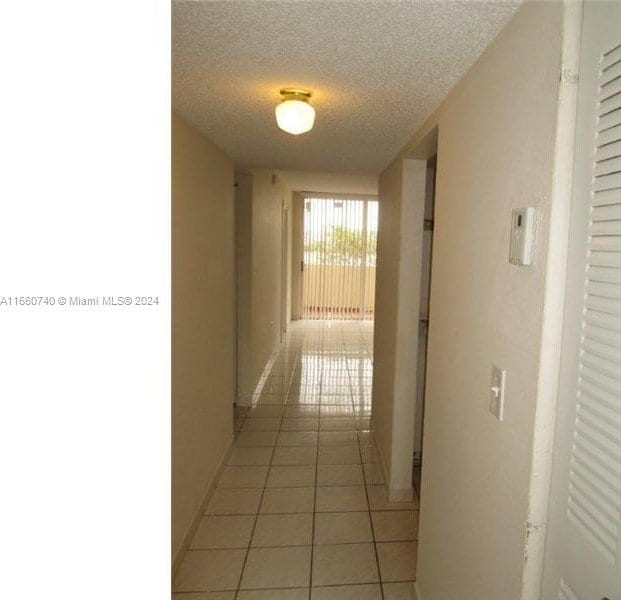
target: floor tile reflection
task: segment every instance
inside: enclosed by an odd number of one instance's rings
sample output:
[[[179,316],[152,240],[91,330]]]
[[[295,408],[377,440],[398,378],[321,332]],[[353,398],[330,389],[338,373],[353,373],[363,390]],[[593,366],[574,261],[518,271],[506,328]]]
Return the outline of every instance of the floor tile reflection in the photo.
[[[236,438],[225,467],[175,579],[173,600],[213,598],[219,600],[378,600],[410,598],[415,572],[418,513],[418,502],[390,503],[370,430],[372,375],[372,323],[355,321],[299,321],[292,324],[252,407],[235,409]]]

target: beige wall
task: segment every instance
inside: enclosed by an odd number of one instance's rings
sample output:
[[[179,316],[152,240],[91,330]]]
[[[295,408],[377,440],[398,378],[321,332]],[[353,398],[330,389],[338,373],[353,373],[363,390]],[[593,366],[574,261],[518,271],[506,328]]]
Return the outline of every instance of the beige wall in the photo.
[[[235,228],[237,255],[237,300],[236,304],[237,312],[237,384],[236,391],[238,396],[251,393],[253,388],[251,312],[252,302],[252,177],[249,173],[236,173],[235,178],[236,185],[235,192]]]
[[[283,294],[283,237],[282,232],[283,206],[288,206],[291,212],[291,191],[286,185],[283,179],[270,170],[258,169],[237,176],[238,185],[236,198],[238,219],[238,272],[239,276],[238,317],[238,352],[240,361],[238,387],[238,401],[245,405],[251,404],[253,394],[263,371],[271,356],[281,342],[281,310],[287,311],[287,306],[282,304]]]
[[[419,550],[416,586],[420,600],[502,599],[520,599],[528,536],[529,492],[542,329],[547,246],[560,64],[562,3],[526,3],[519,12],[382,177],[385,185],[380,184],[380,224],[394,229],[395,215],[387,226],[386,217],[398,210],[391,196],[398,187],[400,160],[411,155],[432,128],[439,126],[437,187],[431,292],[428,369],[423,448],[423,472]],[[374,391],[374,421],[381,437],[400,403],[389,382],[381,379],[382,354],[396,338],[394,297],[401,282],[387,262],[398,253],[399,237],[385,234],[378,259],[377,325],[393,329],[376,333],[375,357],[379,379]],[[507,261],[511,209],[529,205],[538,209],[537,256],[533,267],[516,268]],[[487,411],[492,363],[507,369],[505,421],[501,424]]]
[[[372,408],[372,423],[381,461],[389,481],[392,439],[394,396],[395,348],[397,332],[396,318],[397,310],[397,292],[399,261],[399,226],[401,211],[401,196],[403,177],[403,160],[397,160],[384,171],[380,177],[377,251],[376,264],[376,288],[374,334],[374,350]]]
[[[281,280],[282,236],[282,209],[284,194],[282,183],[276,177],[276,183],[272,182],[273,172],[266,170],[253,170],[253,228],[252,251],[252,333],[253,377],[256,385],[265,366],[280,342]]]
[[[172,550],[174,562],[178,558],[202,505],[207,491],[232,440],[232,407],[235,383],[234,362],[234,277],[233,164],[231,160],[179,116],[173,113],[172,122],[172,363]]]
[[[317,172],[287,171],[283,170],[278,172],[289,187],[295,191],[318,192],[332,194],[346,194],[377,195],[378,187],[378,177],[375,175],[357,175],[333,173]]]

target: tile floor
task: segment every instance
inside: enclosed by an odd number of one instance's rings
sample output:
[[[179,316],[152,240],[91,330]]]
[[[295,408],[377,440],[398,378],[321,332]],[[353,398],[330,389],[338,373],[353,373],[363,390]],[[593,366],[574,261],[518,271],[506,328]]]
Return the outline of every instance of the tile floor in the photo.
[[[372,322],[337,321],[301,321],[293,324],[264,381],[253,409],[236,409],[236,440],[215,491],[175,579],[173,600],[409,600],[415,575],[418,503],[389,503],[370,433],[372,366]]]

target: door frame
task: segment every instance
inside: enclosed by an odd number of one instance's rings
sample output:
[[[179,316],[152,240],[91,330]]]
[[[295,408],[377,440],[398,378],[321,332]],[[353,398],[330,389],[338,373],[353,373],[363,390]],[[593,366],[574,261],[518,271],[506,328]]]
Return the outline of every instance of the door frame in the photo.
[[[280,337],[281,343],[287,331],[288,320],[287,309],[288,286],[289,258],[289,207],[283,204],[281,211],[281,294]]]
[[[525,554],[529,559],[523,565],[521,599],[539,598],[541,593],[548,514],[552,465],[552,454],[559,388],[560,356],[563,322],[563,307],[565,302],[571,193],[572,188],[578,75],[582,18],[582,2],[565,2],[563,8],[563,35],[558,98],[557,129],[554,152],[547,248],[544,303],[543,307],[541,345],[539,363],[529,490],[528,511],[526,517]]]

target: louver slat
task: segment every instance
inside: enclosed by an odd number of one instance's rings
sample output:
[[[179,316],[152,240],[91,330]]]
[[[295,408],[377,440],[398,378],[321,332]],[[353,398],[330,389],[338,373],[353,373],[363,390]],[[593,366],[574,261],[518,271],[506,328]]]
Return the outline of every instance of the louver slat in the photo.
[[[618,253],[607,252],[603,252],[591,251],[591,264],[595,266],[600,266],[614,268],[621,268],[621,255]]]
[[[621,141],[617,141],[598,148],[595,155],[595,161],[599,163],[599,162],[610,158],[621,156]],[[621,92],[619,95],[621,98]]]
[[[621,325],[618,319],[613,316],[600,313],[597,311],[587,310],[585,311],[584,322],[588,325],[593,325],[605,328],[610,331],[619,332],[621,331]]]
[[[608,129],[608,130],[600,132],[598,135],[597,146],[602,147],[605,145],[612,143],[621,139],[621,126],[616,126]]]
[[[584,348],[590,353],[596,356],[599,356],[618,364],[621,371],[621,351],[610,346],[593,339],[585,338],[584,343]]]
[[[594,207],[592,210],[592,215],[591,217],[593,222],[606,221],[617,220],[621,219],[621,204],[617,203],[613,204]]]
[[[621,60],[621,45],[618,45],[603,55],[601,63],[601,69],[604,75],[603,76],[605,79],[606,73],[611,66]]]
[[[589,294],[587,296],[586,305],[589,309],[613,315],[621,316],[621,307],[619,302],[615,300],[598,296],[593,296]]]
[[[603,236],[592,236],[589,247],[592,251],[613,252],[621,252],[621,237],[615,235]]]
[[[619,553],[618,543],[621,510],[621,373],[621,44],[604,55],[601,62],[597,136],[595,143],[587,263],[584,292],[582,334],[576,413],[567,506],[568,518],[600,552],[607,561],[614,565]],[[561,599],[576,597],[562,580],[559,595]]]
[[[621,61],[618,60],[612,64],[608,65],[610,66],[606,66],[602,72],[602,76],[600,79],[602,87],[608,84],[617,78],[621,76]]]
[[[599,98],[600,102],[603,102],[621,91],[621,78],[611,81],[606,85],[601,88],[599,94]]]
[[[598,130],[601,131],[614,127],[619,123],[620,119],[621,110],[617,109],[617,110],[608,113],[600,117],[598,126]]]
[[[607,329],[589,324],[586,324],[583,330],[584,337],[590,339],[601,342],[601,343],[615,347],[621,346],[621,333],[613,332]]]
[[[617,409],[617,405],[613,395],[600,388],[596,385],[592,385],[587,381],[583,381],[581,388],[582,396],[586,395],[594,401],[603,406],[616,413]],[[618,481],[618,486],[621,490],[621,478]],[[619,416],[621,420],[621,415],[619,415]]]
[[[596,178],[594,184],[594,191],[602,191],[612,189],[621,188],[621,173],[611,173],[613,174],[604,175]],[[619,115],[616,116],[619,118]]]
[[[609,174],[613,174],[617,172],[621,172],[621,157],[616,157],[614,158],[604,159],[599,161],[596,168],[594,173],[596,177]],[[614,144],[609,145],[614,147]]]
[[[614,490],[615,499],[619,492],[615,481],[611,478],[610,473],[611,469],[610,465],[610,461],[605,461],[601,459],[601,453],[600,449],[590,443],[588,439],[577,435],[576,438],[575,462],[581,462],[592,472],[605,481],[609,488]]]
[[[621,108],[621,93],[617,93],[610,96],[601,102],[600,106],[601,110],[601,114],[605,115],[617,109]]]
[[[590,295],[616,299],[621,300],[621,286],[616,286],[612,284],[602,283],[597,281],[589,280],[587,287],[587,293]]]
[[[593,223],[591,230],[591,236],[608,235],[621,236],[621,220],[613,220],[611,221],[604,221],[597,223]]]
[[[574,468],[572,473],[575,482],[582,478],[592,486],[601,490],[603,497],[607,499],[610,503],[614,503],[616,491],[614,487],[609,484],[606,480],[600,477],[596,471],[592,469],[589,465],[578,460],[574,461]]]

